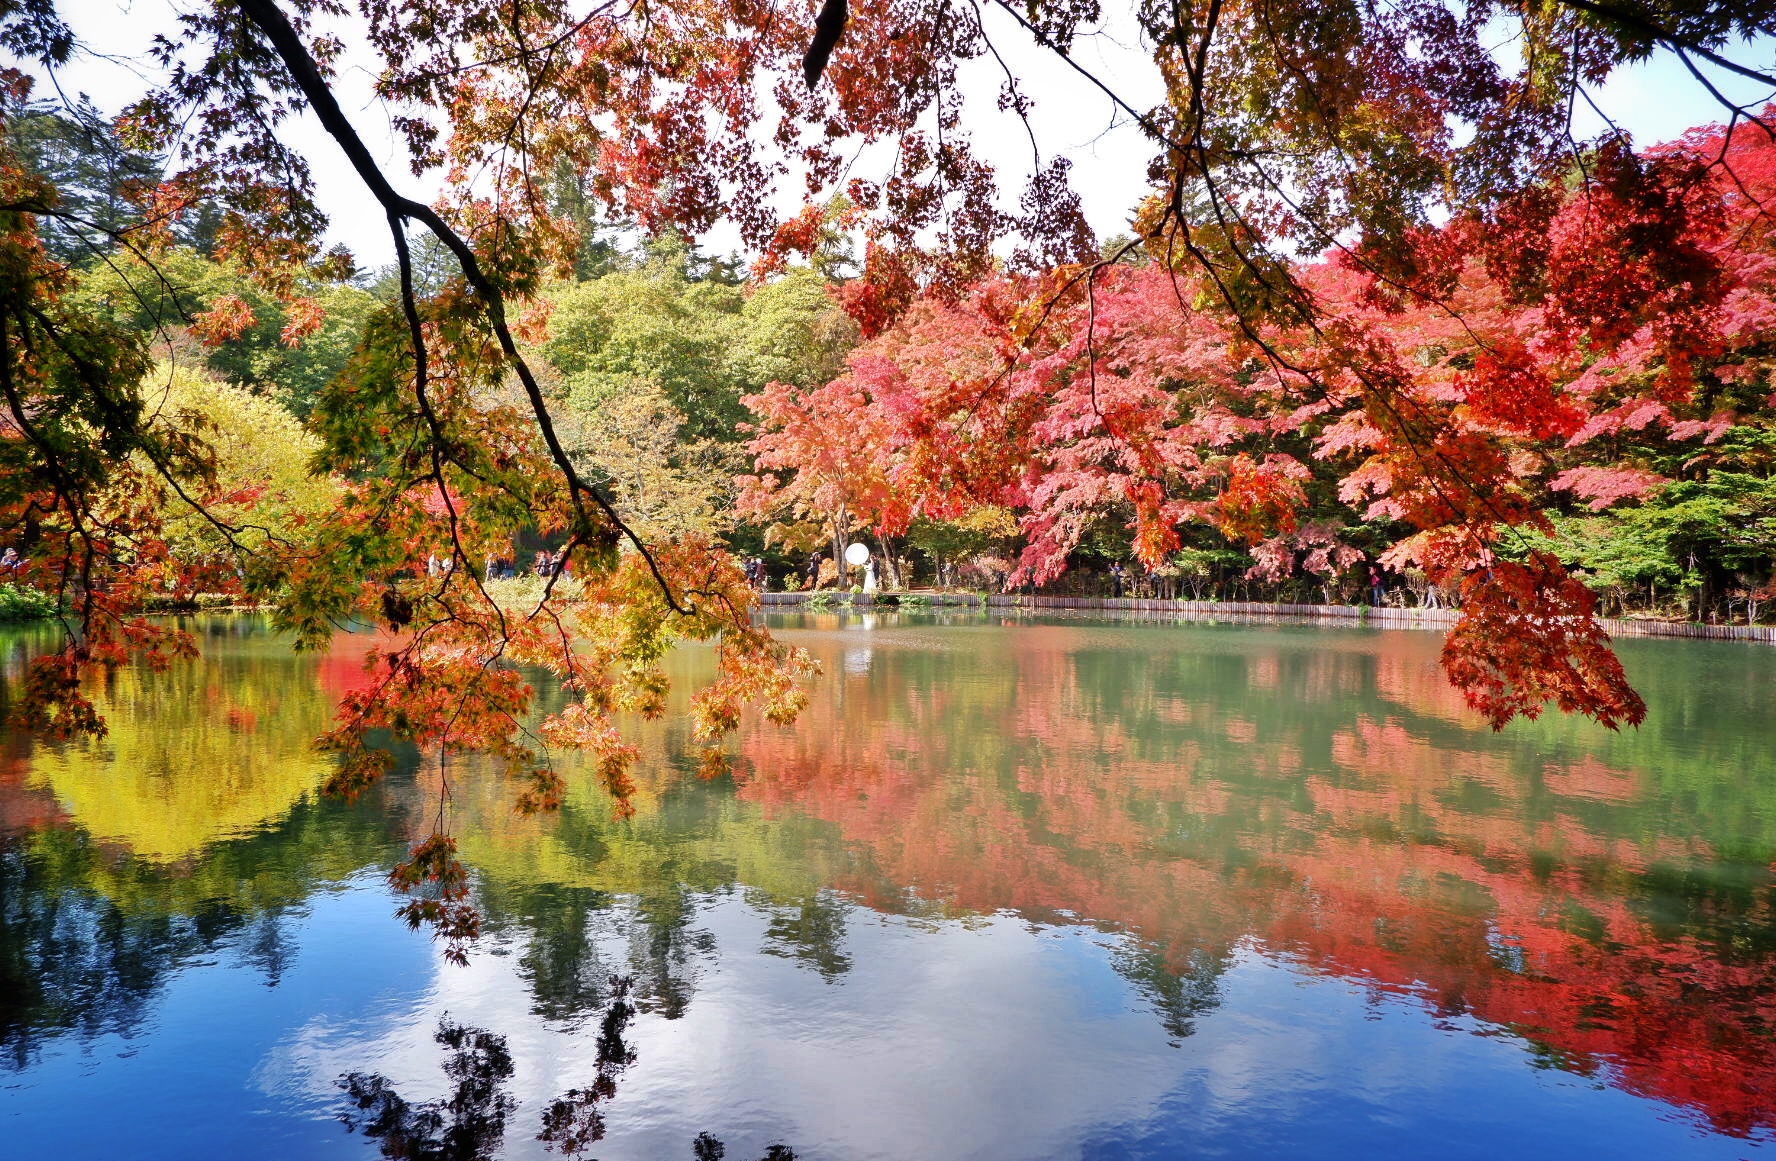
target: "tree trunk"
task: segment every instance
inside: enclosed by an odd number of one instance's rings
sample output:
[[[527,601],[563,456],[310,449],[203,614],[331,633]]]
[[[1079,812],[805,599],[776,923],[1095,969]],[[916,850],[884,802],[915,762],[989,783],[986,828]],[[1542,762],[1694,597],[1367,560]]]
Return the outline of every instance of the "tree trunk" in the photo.
[[[883,574],[890,587],[897,591],[905,590],[906,586],[899,570],[893,547],[892,541],[878,530],[876,535],[878,546],[883,559]]]
[[[835,515],[833,523],[833,557],[838,579],[836,583],[839,591],[849,589],[849,565],[845,559],[846,539],[848,520],[848,513],[842,505]]]

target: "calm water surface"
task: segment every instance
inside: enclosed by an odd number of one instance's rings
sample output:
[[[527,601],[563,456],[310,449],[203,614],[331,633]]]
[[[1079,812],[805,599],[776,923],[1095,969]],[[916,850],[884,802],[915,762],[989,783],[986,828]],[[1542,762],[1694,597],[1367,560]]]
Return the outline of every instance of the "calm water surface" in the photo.
[[[465,969],[393,919],[385,871],[437,810],[436,768],[419,754],[353,807],[317,799],[322,766],[304,745],[357,676],[361,639],[296,658],[249,620],[206,621],[204,661],[159,677],[125,672],[105,692],[111,735],[101,743],[46,747],[9,737],[0,753],[0,1158],[374,1158],[395,1139],[347,1131],[343,1076],[419,1140],[409,1152],[437,1156],[546,1157],[539,1137],[551,1109],[592,1135],[587,1156],[687,1160],[707,1132],[726,1144],[726,1161],[753,1161],[775,1142],[802,1158],[1776,1158],[1776,650],[1720,643],[1623,642],[1620,652],[1651,707],[1646,727],[1621,737],[1567,718],[1515,726],[1494,735],[1444,686],[1431,634],[1000,619],[837,616],[778,619],[785,634],[826,662],[804,720],[794,728],[753,727],[736,744],[733,778],[702,782],[682,725],[656,722],[635,731],[650,755],[633,820],[617,821],[588,777],[557,818],[525,819],[510,809],[514,788],[492,776],[456,779],[451,824],[474,871],[489,930]],[[472,1060],[439,1043],[440,1024],[487,1032]],[[711,658],[684,649],[671,659],[681,686],[695,685]],[[425,1154],[456,1120],[474,1148]],[[30,634],[6,637],[8,673],[31,646]]]

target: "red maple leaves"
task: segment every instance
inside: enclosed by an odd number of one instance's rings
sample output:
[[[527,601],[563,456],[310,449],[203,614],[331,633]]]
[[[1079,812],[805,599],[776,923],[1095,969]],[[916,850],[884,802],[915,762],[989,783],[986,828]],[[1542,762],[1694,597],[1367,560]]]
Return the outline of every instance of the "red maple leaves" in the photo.
[[[1646,713],[1645,703],[1630,685],[1595,616],[1596,596],[1549,554],[1535,552],[1522,562],[1497,560],[1490,568],[1470,574],[1461,582],[1462,617],[1448,633],[1442,651],[1442,667],[1473,708],[1485,715],[1496,730],[1516,716],[1535,718],[1549,701],[1565,712],[1581,712],[1612,728],[1640,724]]]
[[[1272,576],[1305,551],[1329,571],[1357,558],[1334,522],[1317,521],[1311,546],[1291,543],[1314,494],[1333,493],[1392,540],[1383,564],[1423,570],[1432,583],[1463,596],[1463,618],[1443,653],[1449,677],[1496,726],[1552,703],[1616,727],[1645,713],[1610,652],[1589,591],[1523,533],[1546,530],[1548,506],[1576,501],[1594,510],[1650,495],[1667,477],[1622,453],[1621,438],[1714,441],[1733,421],[1716,388],[1759,374],[1739,360],[1776,334],[1776,250],[1761,203],[1776,192],[1776,142],[1743,125],[1729,142],[1719,131],[1639,155],[1615,141],[1595,151],[1577,188],[1548,187],[1442,229],[1410,232],[1413,260],[1379,267],[1359,247],[1291,272],[1313,314],[1234,320],[1216,306],[1226,288],[1163,265],[1063,267],[1042,278],[982,280],[958,301],[915,304],[854,356],[842,399],[785,389],[753,402],[765,423],[753,449],[787,472],[811,452],[789,417],[796,407],[827,406],[824,439],[848,429],[856,478],[878,472],[876,488],[849,501],[866,522],[895,529],[912,516],[949,517],[980,503],[1017,511],[1025,543],[1016,578],[1052,579],[1095,521],[1125,523],[1136,555],[1152,566],[1178,547],[1181,526],[1205,521],[1238,545],[1266,546],[1256,570]],[[869,281],[848,292],[873,329],[905,288],[879,299]],[[1730,152],[1732,174],[1708,163]]]

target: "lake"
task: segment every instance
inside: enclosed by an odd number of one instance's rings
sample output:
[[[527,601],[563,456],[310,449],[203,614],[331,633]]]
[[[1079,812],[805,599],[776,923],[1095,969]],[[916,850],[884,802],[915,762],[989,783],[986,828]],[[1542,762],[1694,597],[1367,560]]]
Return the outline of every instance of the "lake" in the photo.
[[[111,734],[100,742],[47,746],[10,734],[0,754],[0,1157],[82,1159],[554,1156],[577,1142],[602,1159],[802,1158],[1734,1158],[1776,1154],[1776,649],[1720,642],[1622,641],[1619,653],[1650,708],[1645,726],[1619,735],[1557,714],[1493,733],[1441,679],[1434,633],[911,613],[777,616],[771,622],[826,666],[797,726],[750,725],[735,742],[733,776],[704,781],[682,719],[636,724],[647,757],[629,820],[580,772],[558,816],[523,818],[510,809],[518,788],[490,772],[452,771],[448,820],[473,875],[486,932],[462,968],[397,920],[384,876],[440,809],[436,757],[405,752],[387,781],[350,806],[316,796],[325,765],[306,745],[359,674],[362,639],[343,635],[326,655],[295,656],[250,617],[194,620],[204,657],[163,675],[120,671],[103,690]],[[712,668],[707,650],[674,653],[675,704]],[[5,636],[10,678],[41,631]]]

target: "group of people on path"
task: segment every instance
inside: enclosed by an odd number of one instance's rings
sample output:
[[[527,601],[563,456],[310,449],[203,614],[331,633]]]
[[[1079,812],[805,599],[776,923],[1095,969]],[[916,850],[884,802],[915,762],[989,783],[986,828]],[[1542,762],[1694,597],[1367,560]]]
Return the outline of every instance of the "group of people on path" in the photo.
[[[551,553],[545,550],[536,553],[533,559],[533,573],[538,576],[547,577],[557,575],[572,577],[572,570],[565,549]]]
[[[546,577],[558,574],[571,577],[571,568],[565,550],[555,551],[541,550],[534,554],[531,571],[534,575]],[[520,575],[516,559],[491,553],[485,557],[483,578],[485,582],[514,578]],[[425,572],[428,577],[446,576],[456,568],[454,558],[430,554],[426,560]]]
[[[1175,596],[1175,581],[1148,570],[1137,578],[1120,560],[1112,560],[1108,570],[1111,597],[1118,599],[1135,595],[1148,595],[1164,598]],[[1371,607],[1381,608],[1388,604],[1389,588],[1381,567],[1375,563],[1364,566]],[[1446,600],[1435,583],[1425,585],[1419,607],[1433,609],[1445,608]]]

